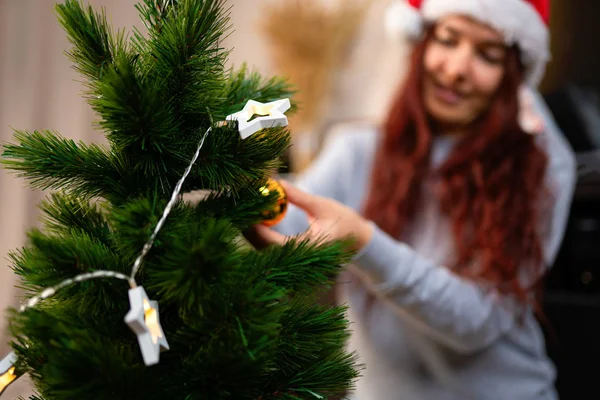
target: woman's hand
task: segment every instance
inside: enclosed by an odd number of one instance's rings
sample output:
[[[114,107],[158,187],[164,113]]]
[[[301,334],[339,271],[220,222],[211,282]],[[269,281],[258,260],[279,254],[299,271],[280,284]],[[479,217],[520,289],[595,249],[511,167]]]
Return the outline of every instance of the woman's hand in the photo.
[[[286,192],[289,202],[304,210],[308,216],[309,228],[300,236],[312,240],[317,240],[325,238],[329,240],[345,239],[351,236],[355,241],[353,250],[360,250],[369,242],[372,236],[372,228],[368,221],[363,218],[352,209],[334,200],[312,195],[300,190],[288,182],[282,181],[281,183]],[[271,244],[284,244],[289,238],[263,225],[255,225],[250,232],[244,233],[248,240],[258,248]]]

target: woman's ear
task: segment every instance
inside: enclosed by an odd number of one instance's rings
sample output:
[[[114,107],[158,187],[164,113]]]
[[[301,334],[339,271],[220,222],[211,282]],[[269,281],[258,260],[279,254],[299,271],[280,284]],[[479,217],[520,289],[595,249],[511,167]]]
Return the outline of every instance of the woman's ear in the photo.
[[[533,135],[542,133],[545,129],[544,122],[542,117],[535,108],[534,98],[530,88],[525,85],[522,85],[519,90],[518,96],[519,106],[518,122],[522,129],[526,132]]]

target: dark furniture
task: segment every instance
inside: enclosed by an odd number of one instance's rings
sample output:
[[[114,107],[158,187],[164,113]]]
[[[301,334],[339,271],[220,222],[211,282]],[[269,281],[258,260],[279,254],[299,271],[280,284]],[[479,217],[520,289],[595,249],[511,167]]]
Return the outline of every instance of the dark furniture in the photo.
[[[594,165],[594,157],[587,157],[591,162],[579,160],[580,173],[564,239],[555,263],[546,281],[543,309],[549,324],[546,329],[548,350],[558,369],[557,386],[561,400],[600,400],[600,384],[597,363],[600,358],[600,172],[600,156],[598,165]],[[589,125],[578,111],[579,107],[566,90],[548,95],[545,99],[555,118],[577,155],[590,154],[597,150],[591,137],[596,132],[589,132]]]

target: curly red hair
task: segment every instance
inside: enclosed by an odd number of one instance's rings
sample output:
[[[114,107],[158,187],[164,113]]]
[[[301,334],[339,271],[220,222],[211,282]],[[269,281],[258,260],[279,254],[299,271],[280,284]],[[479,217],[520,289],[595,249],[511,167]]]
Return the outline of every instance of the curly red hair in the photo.
[[[515,294],[524,302],[529,300],[530,289],[518,278],[523,268],[528,268],[527,273],[537,277],[542,275],[543,259],[538,228],[539,206],[544,197],[544,176],[547,164],[547,155],[534,143],[534,136],[525,133],[518,124],[518,90],[522,81],[523,71],[517,48],[510,48],[506,60],[503,80],[488,109],[473,125],[469,133],[455,147],[447,160],[436,170],[430,171],[430,157],[433,135],[423,104],[421,85],[423,74],[423,57],[430,33],[414,50],[410,69],[402,91],[395,100],[383,128],[383,137],[376,155],[378,167],[373,170],[371,189],[365,205],[364,215],[393,237],[400,237],[410,223],[420,201],[422,182],[433,177],[441,211],[450,218],[458,259],[457,264],[449,266],[461,275],[491,283],[502,292]],[[477,269],[468,267],[476,260]]]

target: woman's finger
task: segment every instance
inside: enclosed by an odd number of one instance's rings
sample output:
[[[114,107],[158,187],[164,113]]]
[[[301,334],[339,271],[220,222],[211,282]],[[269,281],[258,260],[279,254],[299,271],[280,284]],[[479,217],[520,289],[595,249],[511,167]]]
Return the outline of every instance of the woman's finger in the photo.
[[[251,244],[257,249],[263,249],[268,246],[274,244],[283,244],[287,239],[287,237],[279,233],[272,230],[265,226],[261,225],[257,225],[250,228],[243,232],[243,235],[246,239]]]
[[[254,227],[257,236],[261,238],[262,241],[268,244],[275,244],[282,245],[288,240],[287,236],[273,230],[266,226],[262,225],[258,225]]]
[[[265,241],[261,235],[256,231],[255,227],[251,227],[246,230],[242,232],[243,235],[248,242],[255,248],[259,250],[263,249],[269,245],[269,243]]]
[[[308,213],[314,215],[319,211],[321,203],[322,203],[321,199],[317,196],[312,195],[297,188],[297,187],[286,181],[280,181],[281,184],[286,192],[287,197],[289,202],[301,208]]]

